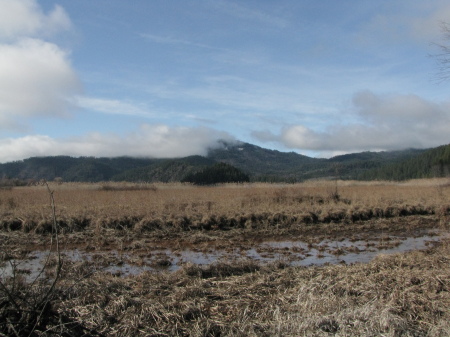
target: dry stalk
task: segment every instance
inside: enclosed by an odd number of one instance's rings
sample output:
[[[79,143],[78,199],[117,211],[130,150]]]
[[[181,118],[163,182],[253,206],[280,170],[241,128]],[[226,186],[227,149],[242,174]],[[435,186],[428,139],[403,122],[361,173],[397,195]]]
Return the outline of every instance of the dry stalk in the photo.
[[[50,302],[55,294],[55,289],[60,277],[62,265],[62,261],[59,243],[58,228],[56,217],[56,210],[53,192],[45,182],[50,199],[52,214],[52,234],[48,256],[45,263],[36,277],[30,283],[17,277],[17,267],[15,263],[10,261],[12,274],[7,283],[6,281],[0,279],[0,294],[3,293],[7,300],[1,314],[5,319],[7,324],[1,329],[5,328],[7,333],[12,333],[17,336],[34,336],[39,325],[43,325],[42,321],[45,315],[51,314]],[[49,267],[49,258],[54,242],[56,246],[57,260],[55,275],[48,289],[41,295],[39,285],[41,276]],[[8,302],[13,307],[8,309]]]
[[[57,259],[56,272],[54,278],[50,287],[40,302],[37,306],[37,308],[42,308],[30,333],[29,336],[31,336],[41,319],[45,309],[54,293],[55,287],[60,277],[61,270],[62,266],[61,251],[60,253],[59,238],[58,233],[59,231],[56,218],[56,210],[53,192],[49,187],[48,182],[45,182],[50,199],[52,214],[52,223],[53,221],[51,243],[50,248],[53,244],[53,235],[55,238],[55,243],[56,247]],[[47,268],[48,259],[46,263],[43,267],[42,270]]]

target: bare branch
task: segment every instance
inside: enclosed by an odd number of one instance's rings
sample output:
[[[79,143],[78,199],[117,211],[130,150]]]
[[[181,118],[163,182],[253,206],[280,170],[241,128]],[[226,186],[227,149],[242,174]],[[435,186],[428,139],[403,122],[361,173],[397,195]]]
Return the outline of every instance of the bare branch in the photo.
[[[438,70],[436,76],[439,82],[445,81],[450,79],[450,24],[445,22],[441,22],[441,29],[442,35],[444,42],[442,43],[432,43],[441,50],[438,54],[432,55],[436,59],[438,66]]]

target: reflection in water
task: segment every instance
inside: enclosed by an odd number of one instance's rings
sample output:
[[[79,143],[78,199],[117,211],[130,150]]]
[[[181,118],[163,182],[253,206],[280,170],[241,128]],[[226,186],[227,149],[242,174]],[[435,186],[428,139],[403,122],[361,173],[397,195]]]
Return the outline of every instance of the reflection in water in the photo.
[[[437,234],[427,233],[429,234],[417,237],[402,237],[392,236],[367,240],[351,240],[347,239],[338,241],[326,240],[313,244],[295,240],[283,241],[265,241],[252,248],[236,248],[229,250],[217,250],[202,252],[186,249],[173,251],[169,249],[161,250],[155,250],[143,257],[136,258],[133,254],[127,254],[116,251],[106,252],[87,252],[76,249],[63,251],[63,259],[75,262],[87,261],[100,270],[124,276],[137,274],[147,271],[165,270],[174,271],[187,263],[206,265],[223,260],[228,261],[247,259],[251,259],[264,263],[282,261],[293,266],[305,266],[344,263],[367,263],[381,253],[388,254],[424,249],[431,243],[439,241],[446,233]],[[25,260],[4,262],[0,269],[0,277],[12,276],[12,270],[24,275],[27,279],[32,280],[37,277],[46,277],[39,274],[48,257],[48,252],[35,251]]]

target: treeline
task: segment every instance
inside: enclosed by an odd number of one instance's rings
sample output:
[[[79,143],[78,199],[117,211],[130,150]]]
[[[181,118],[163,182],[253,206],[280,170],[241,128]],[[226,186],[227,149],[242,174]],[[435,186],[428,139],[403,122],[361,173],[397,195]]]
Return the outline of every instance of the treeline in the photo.
[[[144,167],[154,164],[158,160],[154,159],[132,158],[128,157],[106,158],[84,157],[75,158],[68,156],[53,156],[49,157],[34,157],[19,161],[9,162],[11,163],[0,164],[0,176],[4,179],[37,180],[43,179],[48,181],[52,181],[56,178],[60,178],[64,181],[77,182],[95,182],[112,180],[117,175],[128,170]]]
[[[223,183],[241,183],[250,181],[250,177],[238,169],[232,166],[225,163],[217,163],[212,166],[195,173],[187,175],[186,177],[182,179],[182,182],[187,182],[192,183],[196,185],[211,185]]]
[[[398,181],[402,180],[450,176],[450,144],[431,149],[409,159],[396,162],[381,166],[381,167],[363,172],[358,177],[359,180],[394,180]]]

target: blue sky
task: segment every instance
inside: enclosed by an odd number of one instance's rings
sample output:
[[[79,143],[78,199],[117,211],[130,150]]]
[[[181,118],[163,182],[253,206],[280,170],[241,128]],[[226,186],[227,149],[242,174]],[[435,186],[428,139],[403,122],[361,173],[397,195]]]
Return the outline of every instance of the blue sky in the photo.
[[[173,157],[204,153],[221,139],[232,141],[238,140],[281,151],[292,151],[315,157],[328,157],[342,153],[432,147],[449,143],[450,117],[449,82],[438,82],[436,59],[429,56],[440,51],[433,43],[442,43],[441,21],[450,22],[450,2],[438,0],[338,0],[281,0],[277,1],[175,0],[0,0],[0,156],[0,163],[43,155]]]

